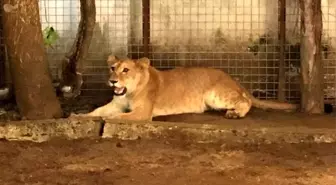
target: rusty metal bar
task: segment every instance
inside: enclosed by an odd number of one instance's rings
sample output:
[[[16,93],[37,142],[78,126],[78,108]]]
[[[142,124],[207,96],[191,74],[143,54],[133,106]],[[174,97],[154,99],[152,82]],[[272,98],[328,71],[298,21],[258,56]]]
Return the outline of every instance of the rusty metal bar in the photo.
[[[149,57],[149,52],[150,34],[150,0],[142,0],[143,10],[143,25],[142,29],[143,35],[143,53],[144,57]]]
[[[280,26],[279,35],[280,48],[279,55],[279,65],[278,84],[278,100],[281,101],[285,101],[285,79],[286,81],[285,72],[285,68],[284,70],[285,64],[285,52],[286,36],[285,34],[286,30],[286,0],[279,0],[279,22]]]
[[[131,27],[129,31],[128,46],[128,56],[131,58],[139,58],[139,47],[140,47],[138,42],[136,42],[136,39],[138,34],[137,32],[138,24],[142,24],[137,20],[138,15],[139,17],[142,10],[142,2],[138,1],[130,1],[130,25]],[[139,12],[139,14],[136,13]]]

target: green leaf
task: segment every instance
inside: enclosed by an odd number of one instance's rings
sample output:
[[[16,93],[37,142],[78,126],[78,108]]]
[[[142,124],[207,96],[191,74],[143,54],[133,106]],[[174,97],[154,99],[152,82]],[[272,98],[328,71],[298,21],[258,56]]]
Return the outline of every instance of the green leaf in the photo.
[[[50,46],[54,44],[55,44],[59,37],[58,33],[56,31],[53,27],[49,27],[49,26],[45,28],[42,33],[43,35],[44,44],[48,46]]]

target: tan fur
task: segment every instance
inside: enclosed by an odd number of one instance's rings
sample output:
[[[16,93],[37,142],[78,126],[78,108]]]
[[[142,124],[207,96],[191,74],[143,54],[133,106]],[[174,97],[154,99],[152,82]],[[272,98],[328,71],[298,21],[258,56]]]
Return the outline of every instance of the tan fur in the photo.
[[[114,96],[111,102],[89,113],[81,116],[100,116],[115,119],[138,120],[152,120],[153,117],[158,116],[187,113],[201,113],[210,108],[219,110],[223,109],[227,110],[225,116],[227,118],[243,118],[249,111],[252,105],[264,109],[270,108],[284,110],[293,110],[297,109],[297,105],[283,103],[279,103],[272,101],[263,101],[255,98],[244,88],[227,74],[220,70],[208,68],[178,68],[164,71],[160,71],[151,66],[148,58],[142,58],[137,60],[127,59],[121,60],[113,56],[109,56],[107,62],[110,69],[110,80],[118,81],[115,86],[128,88],[126,94],[122,96]],[[123,72],[124,68],[130,69],[127,72]],[[129,112],[125,112],[126,109],[132,110]]]

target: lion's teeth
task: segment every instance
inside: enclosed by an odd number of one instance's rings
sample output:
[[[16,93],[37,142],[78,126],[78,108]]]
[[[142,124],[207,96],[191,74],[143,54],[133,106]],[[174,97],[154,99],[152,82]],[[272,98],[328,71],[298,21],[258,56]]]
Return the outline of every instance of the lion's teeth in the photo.
[[[114,92],[118,94],[122,93],[123,92],[123,88],[115,88]]]

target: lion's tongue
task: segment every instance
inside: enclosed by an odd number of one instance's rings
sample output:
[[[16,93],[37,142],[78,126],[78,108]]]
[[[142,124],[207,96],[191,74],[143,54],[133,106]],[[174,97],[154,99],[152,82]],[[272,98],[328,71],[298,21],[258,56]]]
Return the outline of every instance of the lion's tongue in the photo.
[[[123,93],[124,88],[122,87],[120,88],[116,87],[115,86],[114,91],[116,94],[120,94]]]

